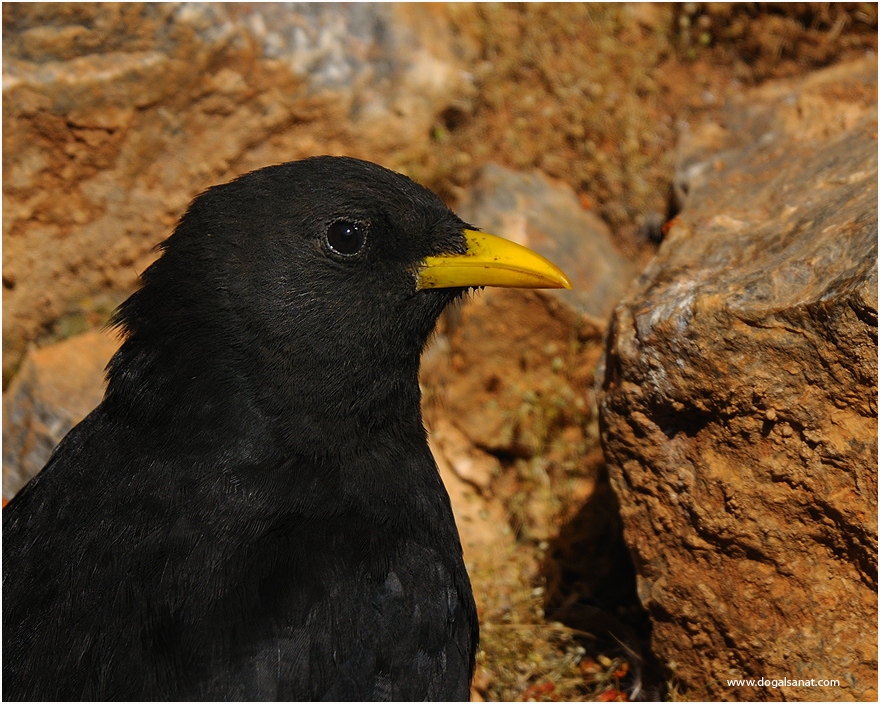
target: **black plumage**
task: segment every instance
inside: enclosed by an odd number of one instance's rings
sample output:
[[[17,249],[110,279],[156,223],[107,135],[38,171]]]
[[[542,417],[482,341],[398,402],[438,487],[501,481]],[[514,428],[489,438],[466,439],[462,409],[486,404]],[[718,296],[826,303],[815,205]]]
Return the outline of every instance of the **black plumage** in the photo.
[[[417,275],[426,258],[466,252],[466,225],[431,192],[393,172],[355,159],[320,157],[259,170],[209,190],[195,199],[135,292],[114,316],[125,340],[108,367],[108,386],[103,402],[62,440],[44,469],[3,510],[3,695],[5,699],[467,700],[478,638],[477,615],[450,504],[429,450],[420,412],[419,357],[440,313],[463,289],[457,286],[419,290]]]

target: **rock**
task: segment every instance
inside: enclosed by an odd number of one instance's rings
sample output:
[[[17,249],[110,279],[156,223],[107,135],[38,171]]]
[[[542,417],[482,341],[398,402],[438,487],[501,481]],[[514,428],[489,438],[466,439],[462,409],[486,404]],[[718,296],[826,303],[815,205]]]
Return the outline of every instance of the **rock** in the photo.
[[[156,256],[154,246],[169,234],[190,200],[203,189],[258,167],[320,153],[344,153],[399,166],[391,156],[426,138],[439,113],[474,89],[454,53],[454,42],[444,12],[436,7],[369,4],[248,3],[62,4],[3,6],[3,335],[4,387],[28,345],[45,327],[86,296],[107,290],[130,294],[138,276]]]
[[[109,334],[89,332],[44,348],[30,350],[12,383],[3,396],[3,497],[8,500],[44,466],[58,442],[102,400],[104,384],[104,368],[120,342]]]
[[[654,651],[680,682],[700,698],[784,700],[877,700],[877,66],[875,57],[819,72],[797,83],[774,83],[747,93],[728,108],[724,130],[713,125],[691,142],[697,149],[681,156],[684,207],[651,265],[611,317],[600,403],[603,442],[637,574],[640,598],[652,616]],[[789,682],[742,686],[729,681],[739,678],[785,678]]]
[[[449,495],[463,547],[465,559],[468,564],[481,566],[489,562],[485,557],[498,550],[510,550],[513,545],[513,533],[507,520],[502,503],[482,494],[474,485],[460,475],[457,467],[462,461],[473,462],[474,455],[490,467],[498,461],[474,451],[471,446],[457,437],[454,428],[431,432],[430,441],[432,452],[437,462],[441,477]]]
[[[478,172],[473,186],[458,211],[462,218],[483,230],[512,240],[534,249],[558,265],[571,279],[574,290],[553,292],[576,310],[604,320],[623,295],[638,271],[637,263],[621,254],[614,245],[610,229],[597,215],[583,208],[576,193],[566,184],[553,181],[539,172],[525,173],[513,171],[490,163]]]
[[[488,490],[493,479],[500,472],[500,463],[496,457],[475,448],[471,440],[449,420],[442,416],[437,418],[431,433],[431,441],[444,458],[450,469],[458,479],[469,484],[478,494]]]

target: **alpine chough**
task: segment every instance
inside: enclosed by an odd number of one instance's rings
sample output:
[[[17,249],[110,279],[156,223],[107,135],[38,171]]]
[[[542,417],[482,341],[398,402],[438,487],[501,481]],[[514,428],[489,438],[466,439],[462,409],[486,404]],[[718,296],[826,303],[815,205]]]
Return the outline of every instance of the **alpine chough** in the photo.
[[[63,439],[42,471],[3,509],[3,696],[8,700],[467,700],[478,640],[477,614],[450,503],[431,455],[421,417],[418,372],[421,352],[442,310],[469,286],[571,287],[563,273],[532,251],[469,228],[430,191],[391,170],[351,158],[318,157],[261,169],[206,191],[194,200],[134,293],[113,316],[125,340],[107,367],[108,386],[102,403]]]

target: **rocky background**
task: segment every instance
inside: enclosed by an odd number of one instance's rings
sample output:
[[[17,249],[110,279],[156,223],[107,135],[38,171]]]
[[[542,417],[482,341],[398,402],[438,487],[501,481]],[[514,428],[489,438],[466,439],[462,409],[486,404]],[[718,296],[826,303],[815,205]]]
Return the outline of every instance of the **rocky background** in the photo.
[[[446,315],[423,363],[424,410],[435,453],[455,507],[482,620],[482,647],[472,697],[490,700],[877,700],[877,10],[874,4],[417,5],[32,3],[3,5],[3,496],[9,498],[42,466],[55,444],[102,396],[102,368],[119,342],[101,329],[111,310],[131,292],[193,195],[253,168],[321,153],[354,155],[401,171],[439,192],[467,221],[538,249],[561,266],[576,284],[573,293],[485,290]],[[734,684],[740,678],[766,679],[762,685]]]

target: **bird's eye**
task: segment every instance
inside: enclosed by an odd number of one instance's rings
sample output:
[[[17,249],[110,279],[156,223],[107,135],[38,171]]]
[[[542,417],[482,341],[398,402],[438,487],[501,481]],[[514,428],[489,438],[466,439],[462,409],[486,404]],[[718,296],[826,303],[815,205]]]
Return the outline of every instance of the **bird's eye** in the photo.
[[[366,226],[360,223],[342,220],[331,223],[326,234],[326,241],[332,251],[338,254],[350,256],[359,253],[365,244],[366,236]]]

